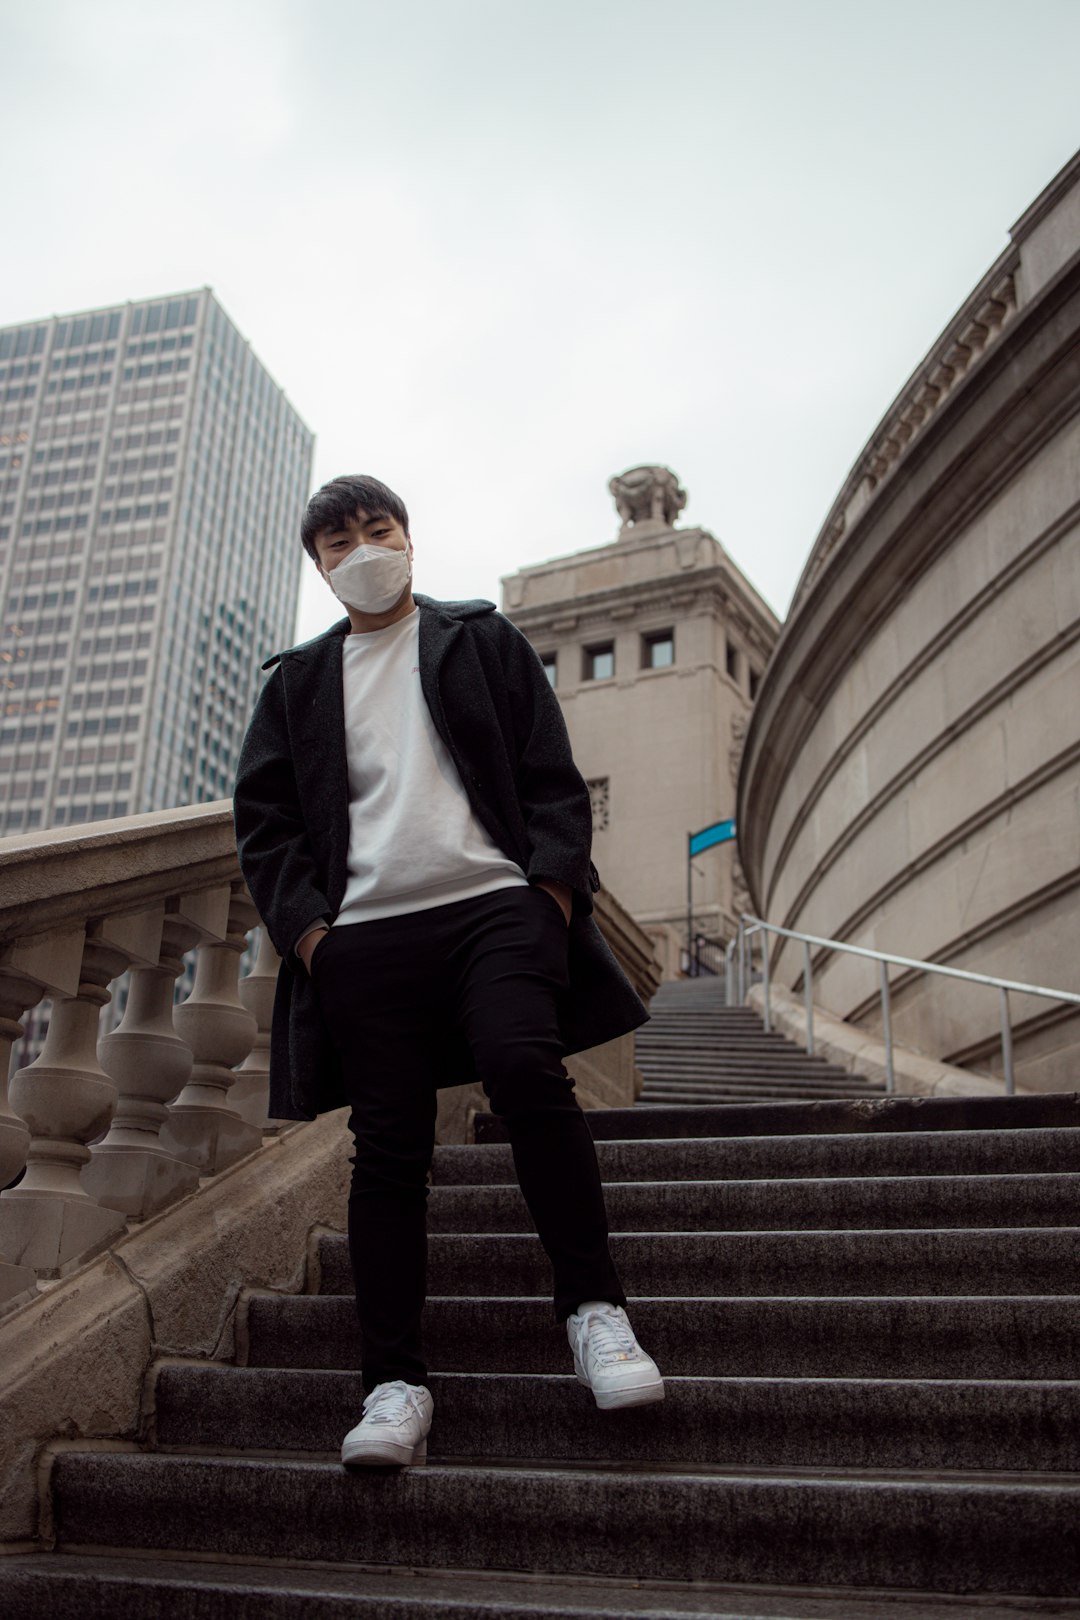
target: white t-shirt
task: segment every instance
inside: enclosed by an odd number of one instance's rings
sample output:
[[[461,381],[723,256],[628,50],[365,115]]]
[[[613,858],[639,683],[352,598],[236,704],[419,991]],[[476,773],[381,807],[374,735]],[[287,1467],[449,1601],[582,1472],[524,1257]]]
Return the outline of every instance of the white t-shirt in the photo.
[[[348,885],[334,925],[344,925],[422,910],[528,882],[522,867],[504,854],[474,815],[457,769],[436,729],[422,691],[419,670],[419,608],[383,630],[346,634],[343,643],[343,682],[349,793]]]

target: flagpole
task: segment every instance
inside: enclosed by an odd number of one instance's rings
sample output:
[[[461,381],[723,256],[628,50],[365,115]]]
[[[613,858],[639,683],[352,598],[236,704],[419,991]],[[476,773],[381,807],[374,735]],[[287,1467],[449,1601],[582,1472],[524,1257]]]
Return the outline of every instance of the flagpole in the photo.
[[[693,836],[692,832],[688,832],[687,837],[687,977],[691,976],[690,967],[692,927],[692,844]]]

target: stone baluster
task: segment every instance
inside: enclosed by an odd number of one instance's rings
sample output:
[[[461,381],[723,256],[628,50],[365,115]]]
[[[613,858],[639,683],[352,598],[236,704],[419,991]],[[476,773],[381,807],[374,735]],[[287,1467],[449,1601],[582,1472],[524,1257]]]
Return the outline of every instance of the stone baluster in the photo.
[[[277,1132],[283,1122],[268,1118],[269,1054],[272,1016],[280,959],[264,926],[259,928],[256,959],[249,973],[240,981],[239,994],[242,1003],[256,1019],[257,1033],[250,1053],[237,1071],[231,1097],[242,1117],[265,1133]]]
[[[216,939],[205,940],[197,947],[195,983],[189,998],[174,1009],[174,1024],[191,1049],[194,1061],[191,1079],[170,1107],[159,1138],[168,1151],[196,1166],[202,1175],[216,1174],[260,1146],[262,1132],[239,1115],[229,1095],[236,1078],[233,1068],[249,1054],[257,1031],[256,1019],[240,1001],[238,990],[239,962],[246,945],[245,931],[258,919],[241,881],[223,891],[226,900],[225,921]]]
[[[81,1184],[80,1172],[91,1156],[88,1144],[106,1131],[116,1103],[116,1088],[97,1060],[96,1046],[100,1012],[110,999],[109,984],[139,955],[141,918],[118,917],[94,925],[85,935],[74,993],[54,997],[43,1050],[35,1062],[17,1071],[11,1082],[11,1104],[30,1129],[25,1176],[19,1184],[0,1193],[0,1244],[16,1262],[33,1267],[40,1278],[58,1278],[107,1246],[126,1225],[122,1212],[102,1207]]]
[[[10,1108],[8,1079],[13,1045],[25,1032],[20,1018],[47,993],[77,990],[84,934],[82,929],[64,934],[15,940],[0,948],[0,1189],[8,1186],[25,1166],[30,1135],[26,1122]],[[0,1310],[8,1308],[36,1286],[36,1274],[30,1265],[12,1263],[0,1249]]]
[[[155,961],[131,967],[129,994],[122,1022],[97,1043],[102,1066],[115,1082],[119,1095],[108,1136],[91,1147],[91,1161],[82,1174],[82,1184],[103,1205],[124,1212],[129,1218],[144,1219],[198,1188],[199,1174],[197,1167],[169,1152],[159,1139],[167,1116],[166,1104],[182,1092],[192,1073],[192,1052],[173,1026],[174,983],[184,967],[183,955],[203,938],[201,895],[182,896],[157,911]]]

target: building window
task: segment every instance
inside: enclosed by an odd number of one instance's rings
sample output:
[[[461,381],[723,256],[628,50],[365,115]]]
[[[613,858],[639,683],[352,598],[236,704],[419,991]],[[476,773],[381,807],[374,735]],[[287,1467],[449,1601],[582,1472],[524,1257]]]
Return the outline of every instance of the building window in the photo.
[[[642,668],[657,668],[671,666],[674,662],[674,640],[673,631],[669,629],[650,633],[642,637]]]
[[[540,654],[542,665],[550,686],[554,688],[556,684],[556,653]]]
[[[738,652],[731,640],[727,638],[726,645],[726,670],[729,677],[738,684]]]
[[[609,827],[610,778],[588,779],[587,784],[590,794],[592,810],[592,825],[594,833],[605,830]]]
[[[602,645],[591,646],[584,649],[583,679],[588,680],[600,680],[614,677],[614,644],[610,642]]]
[[[761,679],[760,672],[751,669],[749,676],[749,693],[751,701],[755,701],[757,697]]]

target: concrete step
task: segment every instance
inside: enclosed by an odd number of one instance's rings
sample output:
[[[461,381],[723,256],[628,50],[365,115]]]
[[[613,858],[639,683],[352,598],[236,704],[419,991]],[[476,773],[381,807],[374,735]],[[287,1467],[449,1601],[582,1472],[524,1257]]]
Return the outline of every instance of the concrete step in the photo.
[[[790,1037],[780,1034],[780,1029],[765,1029],[763,1020],[746,1008],[725,1008],[693,1013],[686,1008],[674,1008],[666,1013],[654,1005],[649,1011],[649,1023],[638,1025],[638,1040],[656,1040],[657,1031],[679,1038],[689,1029],[733,1029],[740,1037],[787,1041]]]
[[[640,1097],[635,1105],[645,1111],[661,1108],[699,1108],[703,1103],[703,1097],[681,1097],[676,1092],[674,1097],[665,1097],[662,1101],[658,1098]],[[708,1106],[719,1108],[731,1108],[746,1102],[746,1092],[729,1093],[718,1092],[708,1100]],[[798,1093],[779,1095],[764,1087],[756,1095],[758,1102],[769,1103],[799,1102]],[[831,1102],[834,1098],[825,1097],[817,1099]]]
[[[1080,1595],[1080,1482],[1075,1476],[894,1474],[822,1476],[779,1471],[693,1472],[439,1465],[387,1472],[344,1469],[336,1462],[68,1450],[56,1455],[51,1475],[59,1547],[159,1548],[247,1559],[254,1557],[480,1570],[506,1569],[661,1579],[886,1585],[924,1590]]]
[[[9,1556],[0,1563],[0,1603],[6,1613],[21,1620],[685,1620],[947,1620],[1038,1620],[1042,1616],[1080,1615],[1080,1600],[1025,1596],[1021,1617],[1015,1599],[947,1597],[938,1602],[923,1595],[864,1588],[842,1595],[834,1588],[782,1592],[705,1581],[682,1587],[615,1576],[560,1578],[502,1571],[494,1575],[403,1568],[364,1570],[352,1565],[222,1562],[210,1559],[53,1553]]]
[[[431,1458],[768,1467],[921,1468],[1080,1471],[1080,1382],[731,1378],[667,1378],[665,1402],[617,1413],[602,1412],[574,1376],[504,1374],[432,1374],[427,1381],[436,1405],[428,1452]],[[176,1363],[159,1366],[155,1382],[156,1444],[169,1447],[337,1454],[343,1434],[358,1420],[364,1391],[356,1371],[242,1368]]]
[[[1070,1227],[933,1230],[812,1230],[615,1233],[610,1249],[626,1290],[640,1296],[792,1295],[1017,1294],[1070,1294],[1080,1292],[1078,1229]],[[433,1234],[428,1241],[430,1292],[461,1297],[543,1295],[551,1286],[550,1264],[535,1234]],[[323,1293],[349,1293],[353,1286],[345,1237],[324,1235],[319,1246]]]
[[[1080,1127],[1080,1092],[1013,1096],[937,1097],[895,1097],[801,1102],[755,1103],[661,1109],[593,1109],[586,1114],[594,1139],[720,1136],[855,1132],[1014,1128]],[[506,1141],[503,1122],[482,1112],[475,1117],[476,1141]]]
[[[637,1065],[645,1078],[692,1082],[699,1080],[730,1079],[760,1079],[765,1077],[814,1083],[841,1083],[861,1087],[881,1084],[837,1067],[817,1066],[805,1061],[761,1060],[755,1057],[726,1059],[718,1056],[701,1055],[694,1059],[639,1061]]]
[[[718,1088],[707,1092],[684,1092],[680,1091],[641,1093],[635,1106],[652,1109],[675,1107],[724,1106],[747,1102],[781,1102],[839,1100],[862,1097],[862,1093],[821,1090],[805,1092],[790,1087],[777,1088],[768,1082],[756,1087]]]
[[[847,1069],[815,1069],[804,1063],[658,1063],[639,1065],[644,1081],[650,1085],[711,1085],[717,1082],[748,1082],[779,1081],[783,1084],[806,1085],[812,1090],[819,1085],[847,1085],[853,1090],[884,1090],[884,1083],[877,1081],[867,1081],[857,1074],[848,1074]]]
[[[713,1102],[767,1100],[830,1100],[847,1097],[855,1098],[885,1096],[884,1090],[846,1083],[822,1084],[763,1077],[763,1078],[691,1083],[645,1081],[637,1103],[705,1105]]]
[[[698,1044],[713,1031],[720,1035],[725,1045],[761,1051],[796,1051],[806,1057],[806,1050],[777,1029],[768,1029],[755,1021],[747,1022],[727,1016],[711,1017],[694,1017],[689,1014],[678,1013],[671,1017],[650,1017],[648,1024],[641,1024],[636,1031],[635,1046],[647,1048],[662,1047],[682,1051]]]
[[[597,1157],[604,1182],[687,1180],[737,1180],[834,1176],[847,1177],[1067,1173],[1080,1173],[1080,1130],[1045,1128],[1037,1131],[1020,1129],[887,1132],[871,1134],[717,1137],[596,1142]],[[516,1184],[510,1145],[493,1143],[437,1147],[433,1164],[434,1181],[438,1187]]]
[[[911,1228],[1077,1227],[1080,1223],[1080,1174],[1015,1175],[843,1178],[608,1182],[605,1193],[609,1224],[617,1232],[675,1233],[740,1231]],[[533,1229],[524,1199],[516,1186],[434,1187],[428,1196],[429,1233],[531,1233]]]
[[[646,1083],[688,1086],[704,1083],[777,1081],[783,1084],[799,1084],[809,1088],[845,1086],[860,1091],[870,1088],[883,1091],[883,1083],[868,1081],[839,1068],[816,1068],[804,1063],[714,1062],[638,1064]]]
[[[771,1098],[805,1100],[829,1100],[839,1097],[885,1097],[884,1088],[876,1088],[848,1080],[816,1081],[797,1076],[784,1077],[741,1074],[736,1076],[685,1080],[670,1078],[643,1078],[643,1094],[647,1091],[657,1100],[690,1099],[700,1104],[727,1097],[749,1101]]]
[[[643,1087],[659,1094],[701,1092],[706,1095],[713,1090],[745,1090],[751,1099],[775,1089],[780,1092],[800,1091],[812,1097],[829,1098],[839,1093],[856,1096],[883,1097],[887,1094],[884,1087],[846,1075],[822,1076],[795,1071],[773,1072],[748,1067],[713,1071],[702,1070],[684,1073],[659,1070],[648,1073],[642,1071]]]
[[[636,1061],[655,1067],[660,1063],[673,1063],[685,1066],[708,1063],[726,1063],[797,1064],[798,1068],[810,1071],[847,1072],[835,1063],[829,1063],[823,1058],[810,1058],[797,1047],[766,1047],[763,1042],[730,1042],[726,1039],[711,1046],[701,1040],[697,1040],[679,1048],[674,1042],[656,1042],[635,1052]]]
[[[839,1065],[832,1064],[794,1052],[758,1051],[720,1047],[714,1049],[695,1047],[681,1051],[655,1050],[635,1054],[638,1066],[653,1071],[670,1069],[676,1072],[689,1074],[703,1070],[718,1069],[735,1073],[749,1068],[761,1072],[794,1070],[824,1077],[840,1076],[861,1079]]]
[[[793,1294],[779,1297],[631,1298],[628,1311],[636,1333],[667,1376],[804,1377],[1072,1380],[1080,1367],[1080,1297],[935,1295],[880,1297],[808,1297]],[[550,1292],[536,1297],[429,1298],[424,1317],[425,1346],[431,1368],[443,1372],[567,1373],[571,1368],[565,1329],[554,1321]],[[354,1301],[345,1294],[296,1296],[254,1294],[244,1300],[242,1329],[248,1365],[340,1369],[360,1365],[360,1343]]]
[[[782,1042],[775,1045],[768,1044],[765,1038],[745,1040],[694,1038],[683,1042],[659,1041],[636,1044],[635,1059],[653,1066],[669,1062],[685,1065],[707,1062],[748,1062],[803,1067],[810,1071],[848,1072],[818,1055],[810,1057],[801,1048]]]

